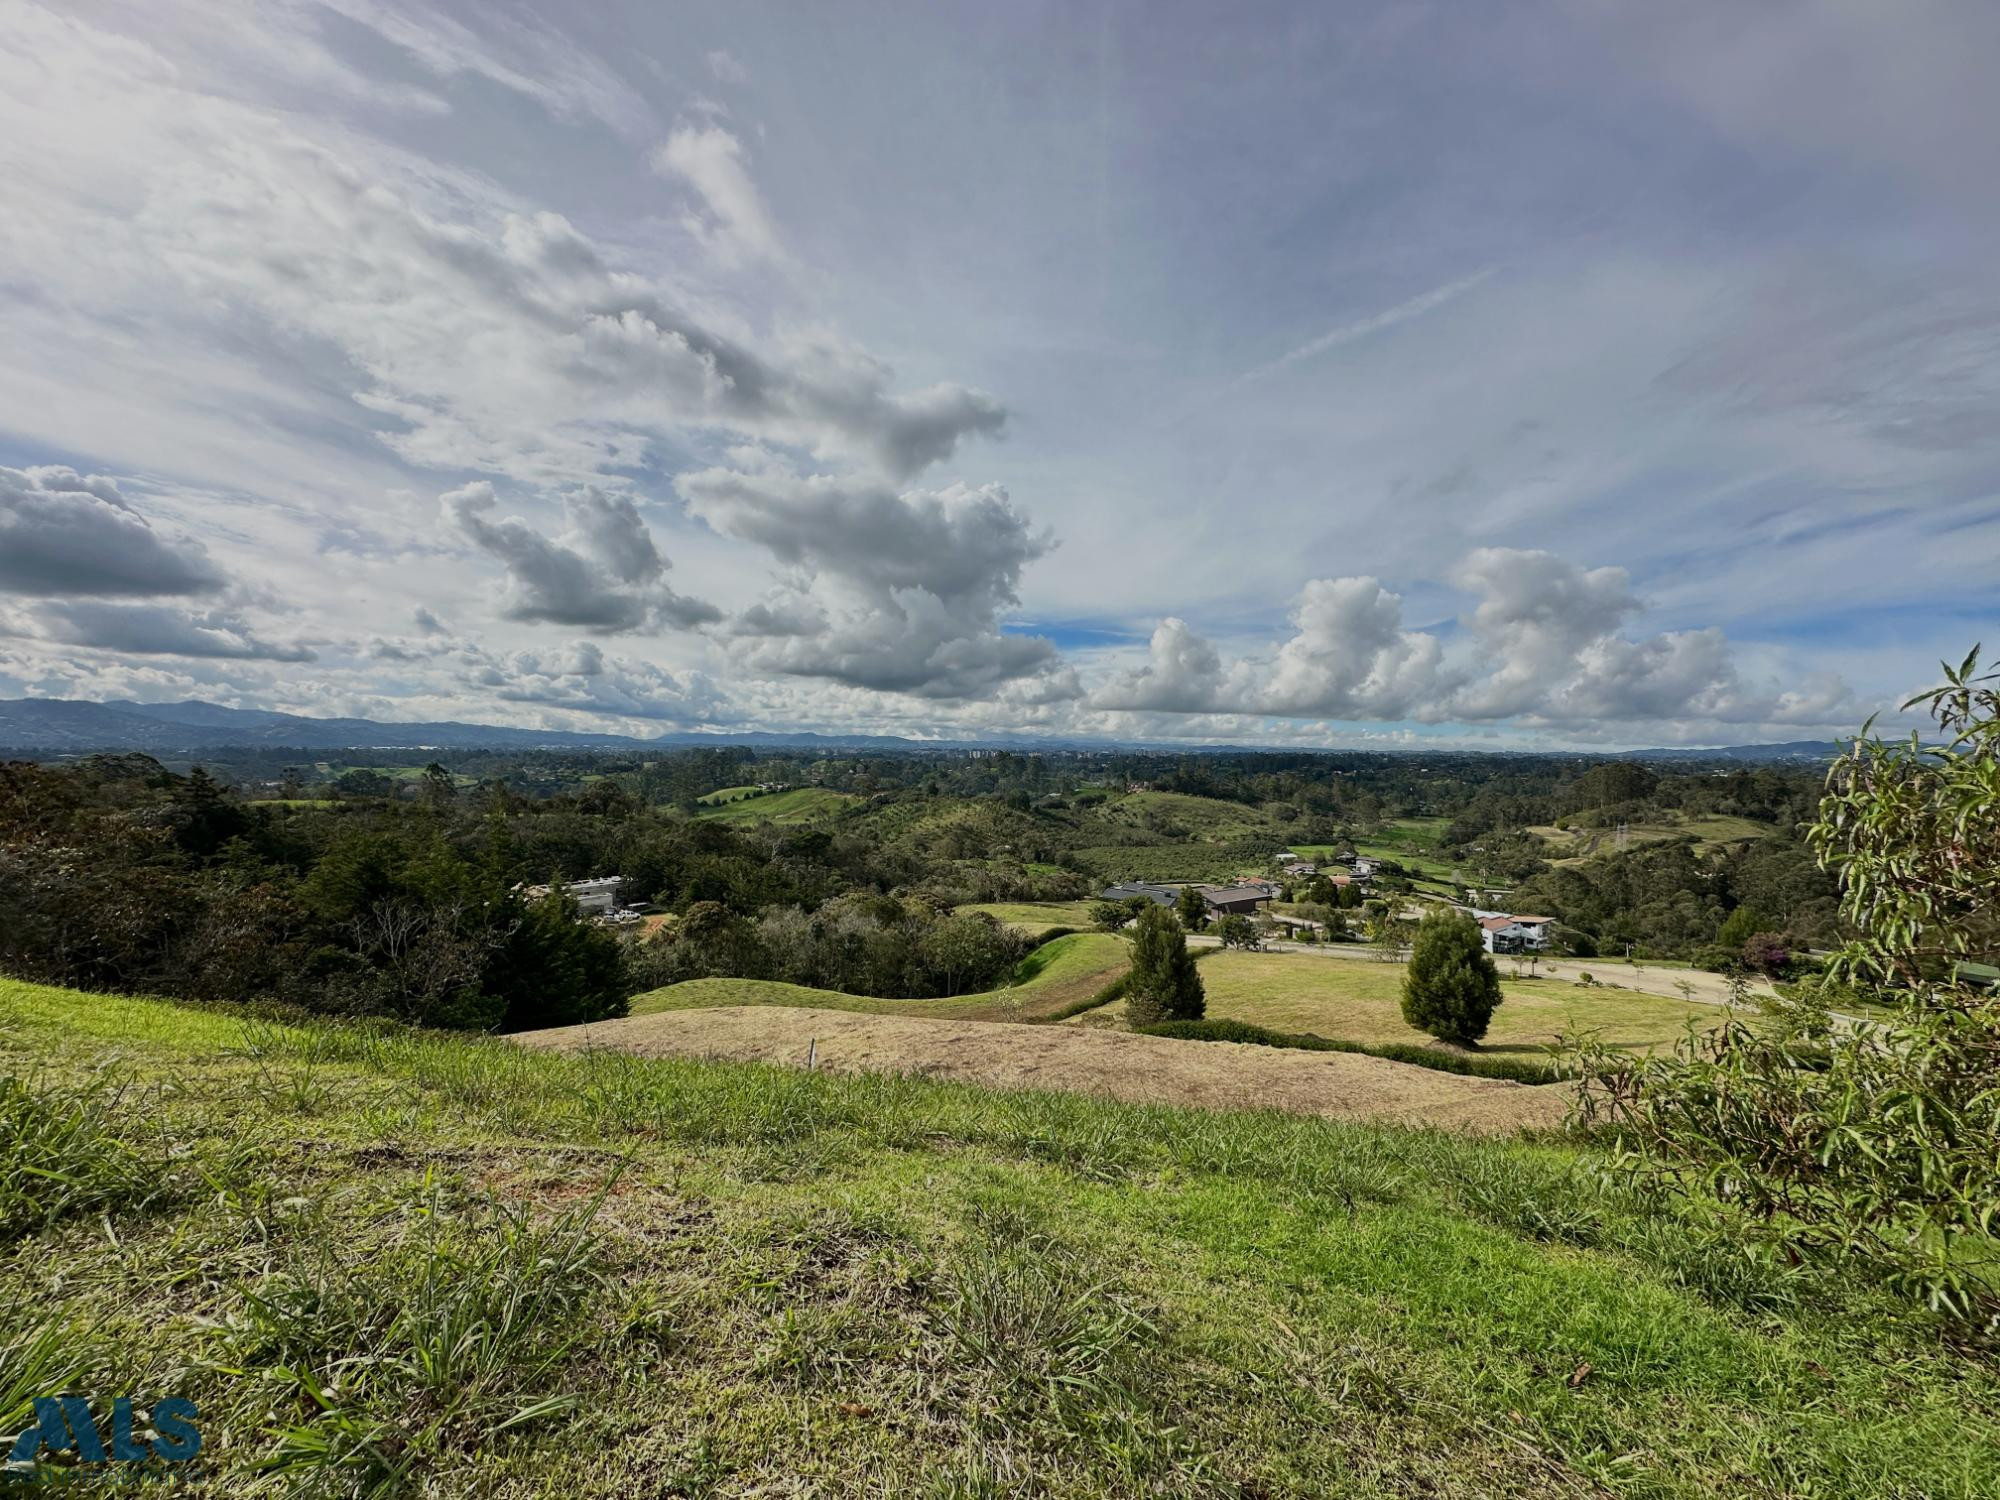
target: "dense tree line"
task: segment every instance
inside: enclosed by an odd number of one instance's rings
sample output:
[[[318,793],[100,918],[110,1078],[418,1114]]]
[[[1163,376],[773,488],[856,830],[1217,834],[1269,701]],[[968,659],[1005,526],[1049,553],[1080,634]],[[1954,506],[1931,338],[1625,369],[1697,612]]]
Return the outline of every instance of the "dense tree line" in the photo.
[[[1021,955],[1021,943],[989,920],[947,916],[955,903],[1050,894],[1048,880],[1007,865],[966,869],[913,843],[811,828],[744,833],[642,803],[616,779],[588,781],[573,792],[533,798],[499,777],[466,790],[440,766],[379,797],[352,794],[304,804],[246,800],[199,768],[177,775],[146,756],[126,754],[61,766],[0,764],[0,971],[47,982],[223,1001],[271,1000],[339,1013],[386,1014],[424,1024],[506,1030],[579,1022],[621,1013],[632,992],[697,974],[753,974],[881,995],[953,994],[998,982]],[[560,885],[599,875],[619,875],[627,901],[654,902],[685,917],[676,934],[644,945],[581,919]],[[531,899],[522,886],[556,884],[548,899]],[[1082,877],[1066,876],[1062,894],[1081,892]]]
[[[955,996],[999,986],[1033,944],[1027,937],[983,914],[952,915],[925,902],[872,893],[850,893],[810,912],[799,906],[768,906],[754,919],[712,900],[693,904],[672,933],[643,944],[634,955],[637,981],[649,987],[710,975],[770,979],[811,987],[893,998]]]

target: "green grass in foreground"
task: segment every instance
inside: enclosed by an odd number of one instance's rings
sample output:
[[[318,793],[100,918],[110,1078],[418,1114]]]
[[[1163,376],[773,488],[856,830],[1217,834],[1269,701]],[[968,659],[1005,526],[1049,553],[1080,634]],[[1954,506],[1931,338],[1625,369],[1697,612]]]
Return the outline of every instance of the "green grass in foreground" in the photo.
[[[1097,992],[1130,965],[1130,948],[1122,937],[1099,933],[1076,933],[1051,940],[1029,953],[1016,968],[1009,987],[942,999],[902,999],[867,997],[767,980],[722,978],[692,979],[633,997],[631,1014],[724,1006],[769,1005],[812,1007],[901,1016],[974,1020],[1029,1021],[1049,1018]]]
[[[201,1407],[200,1492],[480,1496],[702,1495],[1135,1496],[1510,1495],[1976,1497],[2000,1492],[2000,1377],[1939,1347],[1920,1315],[1895,1319],[1848,1288],[1729,1253],[1697,1218],[1606,1188],[1580,1147],[1472,1140],[1269,1114],[1210,1114],[889,1078],[518,1049],[498,1040],[343,1027],[248,1025],[212,1012],[0,982],[0,1069],[20,1080],[0,1110],[6,1213],[0,1247],[1,1432],[24,1422],[21,1397],[41,1389],[188,1395]],[[53,1148],[61,1175],[28,1173]]]
[[[1312,954],[1229,951],[1217,954],[1201,965],[1209,1016],[1284,1031],[1368,1044],[1423,1043],[1429,1039],[1403,1022],[1399,1007],[1404,965]],[[1598,1032],[1609,1046],[1635,1050],[1666,1048],[1681,1037],[1690,1019],[1702,1027],[1719,1023],[1724,1013],[1715,1008],[1633,991],[1584,988],[1565,980],[1514,980],[1503,968],[1503,998],[1481,1050],[1494,1053],[1538,1055],[1562,1033]]]

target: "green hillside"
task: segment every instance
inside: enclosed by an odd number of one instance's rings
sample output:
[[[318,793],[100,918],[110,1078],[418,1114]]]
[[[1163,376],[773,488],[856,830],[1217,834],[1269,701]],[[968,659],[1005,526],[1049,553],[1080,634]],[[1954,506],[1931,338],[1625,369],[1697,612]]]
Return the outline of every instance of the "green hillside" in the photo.
[[[786,791],[752,796],[741,795],[755,788],[727,789],[709,796],[721,799],[733,791],[737,794],[737,800],[713,801],[703,797],[695,815],[700,818],[731,824],[752,824],[764,822],[783,824],[802,823],[840,811],[857,800],[851,795],[819,787],[797,787]]]
[[[1018,964],[1009,987],[943,999],[874,998],[768,980],[729,978],[706,978],[687,981],[633,997],[631,1014],[724,1006],[757,1005],[803,1006],[892,1015],[983,1020],[1034,1020],[1047,1017],[1091,996],[1115,979],[1129,964],[1129,946],[1123,938],[1105,933],[1077,933],[1054,939],[1031,952]]]
[[[20,1428],[31,1392],[182,1394],[200,1407],[199,1492],[513,1497],[581,1495],[1262,1496],[1978,1497],[2000,1492],[2000,1376],[1836,1286],[1720,1252],[1666,1200],[1618,1195],[1577,1148],[1466,1139],[1267,1114],[1216,1115],[874,1076],[518,1049],[501,1039],[373,1028],[245,1022],[219,1013],[0,982],[0,1432]]]
[[[1058,926],[1086,928],[1092,924],[1091,910],[1095,903],[1090,901],[1065,902],[1012,902],[970,903],[954,908],[959,914],[980,913],[993,916],[996,920],[1034,935]]]
[[[1710,814],[1655,821],[1640,821],[1624,823],[1624,848],[1631,849],[1650,844],[1691,837],[1702,854],[1772,836],[1778,831],[1770,824],[1738,816]],[[1548,859],[1561,863],[1618,851],[1618,827],[1559,827],[1544,824],[1527,829],[1548,846]]]

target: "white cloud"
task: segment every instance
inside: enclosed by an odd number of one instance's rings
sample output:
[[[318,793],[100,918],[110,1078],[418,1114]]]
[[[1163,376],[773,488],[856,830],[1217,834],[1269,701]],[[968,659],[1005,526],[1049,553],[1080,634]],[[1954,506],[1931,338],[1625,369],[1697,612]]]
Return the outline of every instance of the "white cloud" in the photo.
[[[492,484],[480,480],[439,497],[446,517],[470,540],[505,566],[508,580],[500,611],[508,619],[573,627],[604,633],[693,626],[718,621],[722,613],[707,602],[677,595],[664,581],[669,562],[661,555],[630,497],[585,486],[562,497],[566,530],[554,540],[544,536],[518,517],[490,518],[498,503]]]
[[[791,572],[787,581],[741,617],[738,628],[748,663],[762,670],[941,698],[972,696],[1051,667],[1055,651],[1044,639],[1001,633],[999,613],[1016,602],[1023,569],[1054,545],[1049,533],[1036,530],[998,485],[907,491],[819,476],[712,469],[682,476],[678,484],[692,514],[720,533],[764,547]]]
[[[1464,623],[1467,639],[1453,653],[1437,633],[1404,628],[1402,599],[1371,577],[1313,580],[1304,587],[1292,616],[1294,632],[1271,657],[1248,655],[1231,661],[1179,619],[1164,620],[1154,631],[1145,665],[1113,673],[1090,697],[1093,708],[1125,712],[1254,715],[1351,721],[1508,722],[1568,729],[1682,719],[1718,723],[1828,722],[1852,697],[1836,676],[1822,673],[1806,693],[1751,689],[1744,684],[1722,630],[1678,631],[1633,640],[1617,632],[1640,608],[1622,568],[1582,569],[1545,552],[1485,547],[1470,554],[1451,574],[1455,584],[1478,597]]]
[[[706,53],[704,60],[710,72],[721,82],[733,84],[747,83],[750,75],[746,67],[726,49],[715,49]]]
[[[707,211],[706,216],[690,216],[689,227],[723,264],[733,266],[750,260],[783,261],[785,256],[780,237],[766,205],[747,168],[741,141],[727,129],[712,124],[677,128],[650,158],[655,170],[684,180],[696,191]]]

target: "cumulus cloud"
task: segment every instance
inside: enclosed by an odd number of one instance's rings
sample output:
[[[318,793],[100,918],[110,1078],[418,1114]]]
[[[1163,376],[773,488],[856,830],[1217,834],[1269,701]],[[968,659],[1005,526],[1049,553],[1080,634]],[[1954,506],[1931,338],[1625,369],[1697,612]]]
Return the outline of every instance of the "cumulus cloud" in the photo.
[[[1532,710],[1546,699],[1553,683],[1566,680],[1586,650],[1612,640],[1612,633],[1640,607],[1630,590],[1628,574],[1620,567],[1581,569],[1547,552],[1484,547],[1468,555],[1453,573],[1452,582],[1479,597],[1468,623],[1479,642],[1484,662],[1481,680],[1461,693],[1461,707],[1470,718],[1494,719]],[[1607,685],[1619,676],[1608,649],[1583,670]],[[1643,664],[1628,658],[1625,664],[1643,671]]]
[[[967,697],[1042,671],[1054,662],[1054,648],[1043,638],[1002,633],[999,613],[1016,602],[1023,568],[1054,546],[1052,536],[1035,528],[998,485],[903,491],[825,476],[712,469],[682,476],[678,484],[692,514],[723,535],[758,544],[791,571],[791,578],[740,617],[735,628],[753,667],[789,675],[816,676],[856,686],[942,698]]]
[[[169,605],[61,601],[40,606],[35,616],[45,638],[61,643],[129,654],[288,662],[315,661],[317,653],[302,644],[274,642],[261,638],[240,615],[230,610],[190,611]]]
[[[0,591],[40,596],[127,597],[192,595],[219,592],[226,580],[197,543],[166,539],[125,499],[113,481],[60,466],[22,470],[0,467]]]
[[[560,650],[493,654],[469,647],[460,654],[469,682],[505,702],[552,708],[576,713],[687,724],[708,721],[726,706],[725,696],[713,680],[701,672],[676,673],[644,660],[609,655],[594,643],[583,640]]]
[[[586,486],[563,496],[565,531],[552,540],[518,517],[492,518],[498,502],[492,485],[480,480],[439,497],[446,517],[472,542],[504,565],[508,576],[501,611],[506,618],[613,633],[670,627],[689,628],[723,618],[712,604],[679,595],[664,582],[669,561],[659,553],[631,497]]]
[[[1403,629],[1400,598],[1371,576],[1310,581],[1301,592],[1292,615],[1294,632],[1270,659],[1247,658],[1226,665],[1217,649],[1178,618],[1165,619],[1153,632],[1146,665],[1116,675],[1092,698],[1097,707],[1117,710],[1186,713],[1230,712],[1313,718],[1374,719],[1427,716],[1434,712],[1449,678],[1443,670],[1441,643],[1432,635]]]
[[[1547,552],[1486,547],[1470,554],[1453,572],[1451,581],[1477,597],[1464,621],[1465,642],[1449,655],[1441,635],[1404,627],[1401,598],[1370,576],[1316,580],[1304,586],[1292,616],[1294,631],[1269,658],[1249,655],[1230,661],[1179,618],[1167,618],[1155,628],[1144,664],[1112,674],[1090,698],[1093,708],[1125,712],[1253,715],[1317,719],[1478,723],[1504,721],[1556,727],[1678,719],[1720,723],[1825,723],[1852,698],[1838,677],[1824,673],[1804,690],[1756,689],[1746,684],[1721,629],[1670,632],[1634,639],[1618,632],[1642,608],[1621,568],[1582,569]]]

